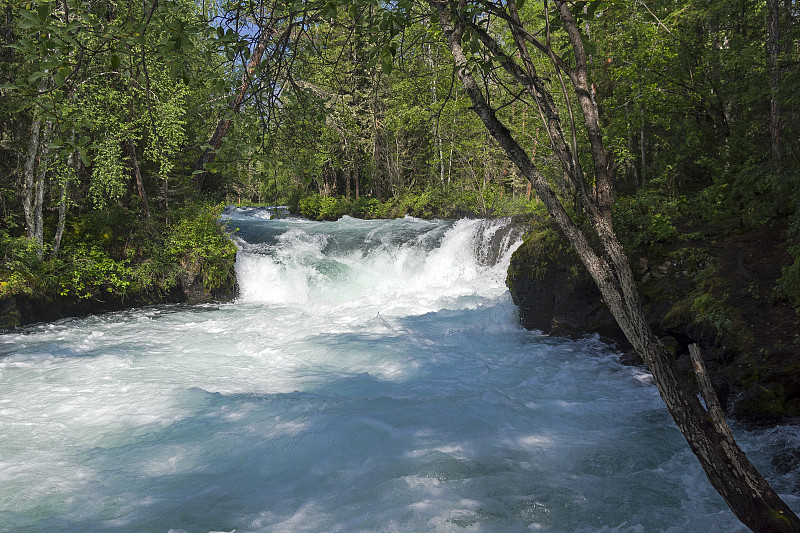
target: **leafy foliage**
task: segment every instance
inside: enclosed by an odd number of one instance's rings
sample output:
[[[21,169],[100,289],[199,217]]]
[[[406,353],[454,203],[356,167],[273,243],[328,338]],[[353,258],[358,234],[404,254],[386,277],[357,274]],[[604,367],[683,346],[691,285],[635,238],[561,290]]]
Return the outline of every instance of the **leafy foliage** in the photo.
[[[96,211],[73,222],[67,235],[63,255],[43,260],[37,256],[35,243],[26,237],[13,238],[0,233],[0,297],[22,294],[32,297],[77,299],[103,301],[107,298],[140,300],[167,294],[181,283],[181,277],[188,275],[199,280],[204,288],[211,290],[225,286],[229,283],[237,248],[218,221],[219,207],[188,207],[175,212],[171,225],[153,221],[142,225],[126,211],[113,208],[106,211]]]
[[[195,254],[178,267],[177,256],[194,253],[185,243],[208,241],[198,249],[216,265],[230,260],[228,243],[191,226],[188,220],[197,215],[206,229],[212,213],[194,209],[195,202],[264,202],[287,205],[310,219],[335,219],[346,214],[363,218],[493,216],[536,211],[529,187],[484,130],[456,81],[441,29],[428,3],[410,1],[284,0],[207,5],[189,1],[93,3],[10,0],[0,24],[0,201],[4,293],[45,291],[45,279],[61,279],[66,295],[123,294],[175,287],[184,267],[204,272],[212,286],[224,277]],[[573,14],[584,30],[605,145],[612,152],[616,178],[615,225],[628,249],[667,244],[684,236],[688,220],[699,237],[708,226],[720,231],[744,231],[797,216],[800,188],[795,139],[800,131],[797,84],[800,70],[792,54],[799,36],[796,11],[782,4],[778,89],[770,88],[772,70],[766,58],[766,7],[755,0],[572,3]],[[469,65],[484,86],[501,119],[545,176],[558,183],[560,163],[546,150],[550,140],[528,97],[508,90],[514,81],[502,67],[513,57],[511,35],[499,13],[504,3],[467,1],[458,15],[472,22],[461,40]],[[549,19],[556,51],[568,42],[551,3],[517,1],[521,20],[532,26]],[[564,124],[582,119],[580,106],[564,97],[548,57],[533,56],[537,68],[552,75],[542,77]],[[800,230],[786,235],[794,262],[784,270],[780,291],[800,303]],[[771,159],[770,101],[781,104],[782,160]],[[501,35],[499,49],[486,49],[479,28]],[[577,134],[578,160],[589,169],[588,140]],[[224,125],[226,134],[218,146],[211,143],[214,131]],[[213,162],[197,169],[198,157],[212,151]],[[35,216],[39,188],[42,218],[37,231]],[[97,225],[99,214],[126,213]],[[575,190],[557,190],[568,206]],[[111,228],[107,241],[92,226]],[[109,278],[92,285],[91,276]]]

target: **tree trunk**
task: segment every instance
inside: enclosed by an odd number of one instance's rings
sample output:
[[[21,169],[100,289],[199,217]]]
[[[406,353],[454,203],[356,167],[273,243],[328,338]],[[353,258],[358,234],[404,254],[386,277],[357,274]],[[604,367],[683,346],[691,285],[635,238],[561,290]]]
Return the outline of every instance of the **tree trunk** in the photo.
[[[31,131],[28,149],[23,169],[24,188],[23,195],[23,210],[25,218],[26,229],[28,238],[34,238],[35,234],[35,222],[34,209],[36,188],[35,190],[36,164],[39,153],[40,140],[41,120],[35,119],[31,126]]]
[[[778,62],[780,51],[779,0],[768,0],[768,10],[767,39],[771,86],[771,109],[770,113],[771,149],[774,169],[779,169],[782,161],[781,118],[781,109],[779,95],[781,76]]]
[[[57,257],[59,253],[65,225],[68,190],[69,181],[67,177],[64,177],[61,186],[59,205],[59,217],[53,244],[52,257]],[[68,159],[68,167],[71,168],[73,163],[74,156],[71,153]]]
[[[206,166],[214,160],[224,138],[232,123],[232,116],[238,113],[253,81],[253,73],[260,63],[263,55],[270,43],[270,39],[273,35],[273,28],[269,25],[263,28],[256,45],[246,65],[237,94],[229,104],[228,111],[218,123],[212,136],[203,152],[196,162],[193,171],[198,189],[202,189],[203,182],[206,174]]]
[[[144,190],[143,180],[137,158],[134,144],[132,139],[128,139],[126,143],[131,160],[132,170],[136,185],[142,204],[142,208],[145,218],[150,219],[149,205],[145,189]]]
[[[643,188],[646,184],[647,153],[646,150],[646,135],[645,126],[644,109],[640,104],[639,109],[640,120],[639,143],[641,162],[641,181],[639,186]]]
[[[41,152],[39,156],[38,166],[36,174],[34,217],[34,238],[38,245],[38,249],[37,253],[40,259],[43,259],[44,249],[44,242],[43,238],[44,230],[43,210],[46,176],[48,168],[50,151],[49,145],[53,129],[53,124],[48,122],[45,129],[44,138],[41,144]]]
[[[58,215],[58,221],[53,243],[52,257],[57,257],[59,253],[62,239],[65,227],[68,193],[71,175],[74,171],[77,175],[75,151],[71,151],[67,159],[66,175],[60,177],[60,187]],[[71,139],[74,143],[74,130],[71,135]]]
[[[525,64],[524,71],[509,60],[503,63],[504,67],[523,84],[536,103],[548,129],[552,145],[568,177],[578,188],[579,198],[600,245],[599,252],[594,249],[589,238],[572,220],[549,183],[512,136],[507,127],[499,121],[468,68],[461,41],[467,22],[455,3],[442,0],[427,0],[438,13],[439,21],[455,61],[457,74],[473,104],[472,108],[523,175],[528,179],[560,229],[570,242],[600,290],[604,300],[628,339],[645,360],[668,410],[704,469],[710,482],[723,497],[736,516],[755,532],[800,532],[800,520],[779,497],[752,465],[730,435],[711,422],[711,416],[685,381],[677,378],[673,366],[674,358],[656,338],[644,315],[630,266],[611,225],[612,177],[608,157],[603,147],[596,107],[592,106],[586,55],[577,26],[567,3],[557,0],[555,4],[572,46],[576,66],[566,71],[583,110],[585,132],[590,144],[597,187],[597,197],[589,194],[563,136],[551,97],[537,82],[538,78],[529,56],[514,2],[509,2],[509,24]],[[491,38],[484,34],[479,36],[486,46]],[[473,32],[481,30],[475,26],[469,26]]]
[[[44,242],[43,237],[44,229],[43,210],[45,187],[45,182],[49,161],[49,143],[52,136],[53,124],[48,121],[43,134],[38,133],[35,140],[29,148],[28,159],[25,166],[26,176],[26,195],[24,201],[24,206],[28,236],[36,242],[38,259],[44,259]],[[34,147],[39,149],[39,154],[32,154]],[[42,126],[34,126],[36,130]]]

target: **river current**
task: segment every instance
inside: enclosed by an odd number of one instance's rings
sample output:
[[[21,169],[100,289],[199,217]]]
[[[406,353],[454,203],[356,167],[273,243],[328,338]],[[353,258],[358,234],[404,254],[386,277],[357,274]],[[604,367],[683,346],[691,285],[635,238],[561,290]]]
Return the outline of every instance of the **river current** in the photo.
[[[32,326],[0,336],[0,531],[285,532],[745,532],[705,478],[643,369],[622,366],[615,351],[595,338],[570,340],[522,330],[504,281],[509,258],[518,243],[506,242],[496,263],[487,259],[487,244],[503,222],[402,220],[317,222],[288,218],[265,220],[252,211],[231,210],[225,218],[241,248],[236,262],[241,295],[232,304],[161,306]],[[774,467],[773,456],[800,445],[796,427],[757,432],[733,428],[743,448],[793,508],[800,511],[798,470]]]

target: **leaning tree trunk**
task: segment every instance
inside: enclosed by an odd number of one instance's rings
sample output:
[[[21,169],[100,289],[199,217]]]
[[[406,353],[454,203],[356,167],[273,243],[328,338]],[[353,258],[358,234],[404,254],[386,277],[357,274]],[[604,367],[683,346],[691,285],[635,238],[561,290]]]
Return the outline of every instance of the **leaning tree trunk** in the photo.
[[[225,136],[231,127],[233,115],[238,114],[243,103],[253,83],[255,74],[265,52],[272,47],[278,48],[280,53],[273,51],[273,60],[279,60],[285,50],[292,28],[291,24],[279,34],[278,43],[272,42],[272,38],[276,35],[274,27],[275,21],[271,18],[276,13],[271,13],[267,19],[267,23],[262,27],[255,46],[242,74],[240,85],[235,97],[229,102],[228,111],[218,123],[215,130],[202,154],[195,163],[193,173],[195,177],[198,189],[202,189],[202,185],[207,172],[206,166],[213,162]]]
[[[198,188],[201,189],[206,173],[206,166],[213,162],[225,136],[230,128],[232,121],[231,115],[227,113],[219,122],[205,149],[194,165],[194,171]],[[238,113],[252,83],[252,75],[255,68],[260,62],[269,40],[269,32],[265,31],[255,48],[248,62],[238,91],[235,97],[228,106],[229,111],[234,114]]]
[[[467,26],[492,53],[501,53],[498,45],[478,26],[467,21],[464,10],[445,0],[427,0],[438,13],[439,20],[456,64],[457,73],[473,105],[474,111],[520,171],[531,183],[557,225],[570,242],[599,288],[605,301],[627,338],[644,359],[653,375],[654,381],[670,413],[706,472],[708,478],[738,518],[754,532],[800,532],[800,520],[780,498],[753,466],[735,442],[727,427],[721,427],[704,407],[688,384],[676,376],[672,356],[656,338],[644,315],[630,266],[613,230],[610,213],[612,199],[610,163],[602,144],[597,109],[592,102],[585,52],[577,26],[565,2],[555,1],[575,55],[576,67],[570,67],[554,55],[551,49],[523,30],[513,1],[508,2],[507,18],[524,64],[524,68],[509,60],[503,61],[503,66],[526,90],[535,101],[549,134],[552,146],[568,178],[577,189],[579,197],[600,243],[599,251],[594,249],[587,237],[569,216],[550,185],[509,131],[498,119],[468,67],[461,40]],[[547,51],[555,66],[567,73],[583,112],[585,134],[589,141],[593,160],[596,194],[590,195],[576,158],[565,141],[551,96],[540,82],[529,56],[526,40]]]
[[[142,211],[146,219],[150,218],[149,204],[143,182],[143,179],[138,161],[133,140],[129,138],[125,143],[130,156],[133,176],[142,205]]]

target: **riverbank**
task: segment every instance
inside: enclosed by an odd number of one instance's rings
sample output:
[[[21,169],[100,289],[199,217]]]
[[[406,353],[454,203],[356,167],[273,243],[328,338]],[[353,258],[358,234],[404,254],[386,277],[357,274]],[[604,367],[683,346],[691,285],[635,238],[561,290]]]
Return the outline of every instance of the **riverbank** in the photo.
[[[172,212],[169,220],[148,219],[143,221],[123,209],[95,212],[72,221],[59,254],[54,256],[51,250],[37,250],[27,238],[4,235],[0,248],[0,329],[8,330],[28,324],[162,303],[200,303],[234,298],[236,292],[235,263],[236,247],[219,221],[220,207],[193,206]]]
[[[655,331],[676,354],[676,363],[687,376],[691,375],[686,348],[691,342],[700,344],[720,397],[732,415],[741,420],[771,424],[796,420],[800,413],[800,342],[797,331],[798,316],[789,300],[778,288],[783,268],[792,262],[785,243],[786,220],[745,231],[732,232],[711,229],[700,232],[686,226],[679,231],[653,230],[648,238],[620,224],[648,317]],[[197,303],[233,299],[237,289],[234,268],[236,248],[219,222],[220,208],[185,211],[171,224],[133,224],[125,234],[119,227],[88,222],[65,243],[71,260],[37,262],[18,256],[16,264],[26,267],[13,272],[18,282],[14,293],[6,280],[0,302],[0,328],[9,329],[29,324],[163,303]],[[597,333],[629,352],[628,344],[604,304],[594,283],[543,214],[515,216],[514,224],[530,234],[510,262],[507,281],[524,327],[557,335],[576,336]],[[377,206],[372,214],[406,215],[412,201],[376,203],[366,200],[361,204]],[[429,205],[418,214],[441,213],[443,203]],[[635,353],[626,354],[624,361],[641,364]],[[330,199],[329,205],[345,205],[342,199]],[[323,205],[314,196],[305,205]],[[447,209],[461,212],[466,209],[455,204]]]
[[[677,237],[632,247],[629,256],[650,325],[675,354],[679,372],[693,379],[687,348],[692,343],[699,344],[721,401],[731,415],[740,420],[756,424],[796,422],[800,416],[800,338],[798,334],[798,316],[789,298],[781,292],[779,280],[785,267],[791,263],[785,240],[786,220],[778,220],[773,223],[746,231],[729,232],[709,230],[701,236],[685,230]],[[555,232],[549,222],[530,218],[530,234],[510,262],[508,284],[513,298],[519,307],[522,326],[557,335],[578,336],[596,333],[618,344],[621,350],[628,352],[623,359],[631,364],[641,364],[641,359],[633,352],[603,302],[598,290],[563,238]]]

